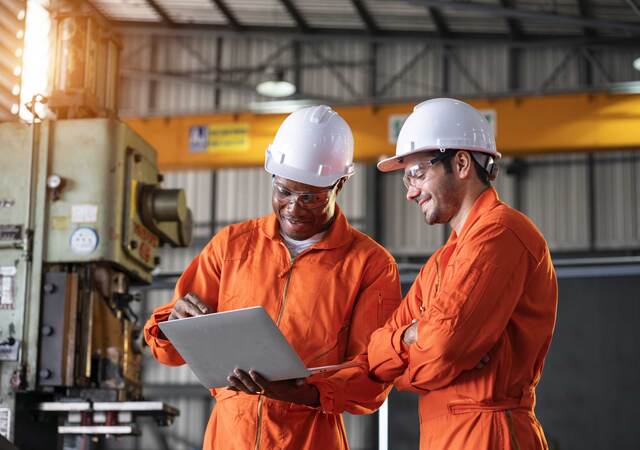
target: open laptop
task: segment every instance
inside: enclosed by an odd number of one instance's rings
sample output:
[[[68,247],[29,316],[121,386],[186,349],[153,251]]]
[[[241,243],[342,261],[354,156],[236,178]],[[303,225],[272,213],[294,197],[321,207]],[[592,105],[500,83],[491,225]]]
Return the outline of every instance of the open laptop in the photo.
[[[305,378],[315,373],[328,372],[361,365],[357,362],[349,362],[342,364],[308,369],[287,341],[271,318],[261,306],[247,308],[163,322],[159,323],[160,329],[171,342],[201,383],[208,388],[224,387],[228,385],[227,377],[236,367],[246,371],[254,370],[269,380],[274,381],[289,379]]]

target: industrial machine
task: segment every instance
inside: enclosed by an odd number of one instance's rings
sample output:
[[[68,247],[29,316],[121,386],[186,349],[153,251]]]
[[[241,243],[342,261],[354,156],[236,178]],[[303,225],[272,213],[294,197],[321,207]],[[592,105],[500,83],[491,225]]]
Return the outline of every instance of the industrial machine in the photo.
[[[52,434],[131,434],[136,432],[133,416],[144,413],[157,415],[161,421],[169,421],[176,411],[163,404],[130,403],[142,399],[140,380],[140,324],[130,304],[136,300],[129,292],[131,283],[148,283],[159,260],[157,253],[160,245],[187,246],[191,241],[191,219],[183,191],[162,189],[153,149],[125,125],[113,119],[96,118],[62,120],[31,125],[12,123],[0,124],[0,280],[0,433],[20,445],[20,449],[39,448],[45,435],[33,431],[53,419]],[[61,423],[52,416],[61,413]]]
[[[141,415],[153,415],[160,424],[169,424],[179,411],[161,402],[144,401],[141,385],[141,318],[136,316],[131,285],[150,282],[153,269],[159,264],[158,250],[161,245],[188,246],[191,240],[191,216],[182,190],[162,189],[154,151],[151,146],[115,117],[115,83],[117,79],[118,42],[91,15],[75,12],[56,15],[55,59],[52,94],[48,101],[56,120],[39,119],[34,106],[48,99],[36,97],[31,106],[35,117],[32,123],[0,122],[0,448],[10,443],[22,450],[74,449],[71,438],[137,434],[136,418]]]

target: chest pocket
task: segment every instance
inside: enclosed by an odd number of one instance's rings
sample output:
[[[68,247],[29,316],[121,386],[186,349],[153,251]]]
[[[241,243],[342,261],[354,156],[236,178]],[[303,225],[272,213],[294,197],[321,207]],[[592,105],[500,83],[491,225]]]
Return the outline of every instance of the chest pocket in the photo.
[[[253,299],[255,280],[254,260],[247,248],[235,248],[225,256],[221,273],[220,296],[219,311],[230,310],[254,306]]]
[[[341,276],[341,267],[311,258],[305,262],[301,259],[299,267],[294,267],[288,290],[284,316],[287,323],[294,329],[299,340],[294,345],[306,364],[317,365],[331,364],[340,360],[344,355],[350,322],[350,316],[354,296],[352,292],[357,281],[358,276],[348,277]]]
[[[418,305],[418,307],[424,306],[424,311],[429,311],[433,302],[437,295],[440,288],[437,266],[431,263],[427,263],[431,265],[424,270],[421,281],[421,285],[427,287],[421,292],[422,298],[422,305]]]
[[[438,291],[434,296],[429,308],[429,312],[432,316],[434,321],[445,327],[453,330],[463,323],[468,315],[473,309],[478,300],[474,296],[477,292],[480,276],[480,272],[479,268],[475,267],[472,260],[453,260],[453,257],[450,263],[447,267]]]

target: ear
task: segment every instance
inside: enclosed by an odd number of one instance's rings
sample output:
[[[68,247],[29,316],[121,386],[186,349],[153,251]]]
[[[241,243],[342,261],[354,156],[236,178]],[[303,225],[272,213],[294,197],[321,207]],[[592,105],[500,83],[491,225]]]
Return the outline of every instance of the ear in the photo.
[[[473,162],[471,154],[467,151],[458,151],[455,156],[454,161],[454,166],[455,164],[457,174],[460,179],[465,179],[469,178],[472,174],[473,166]]]

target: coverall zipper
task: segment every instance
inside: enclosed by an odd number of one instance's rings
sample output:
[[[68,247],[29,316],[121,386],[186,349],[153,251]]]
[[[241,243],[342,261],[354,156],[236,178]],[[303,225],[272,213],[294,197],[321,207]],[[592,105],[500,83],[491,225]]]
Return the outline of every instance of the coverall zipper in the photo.
[[[282,302],[278,316],[275,324],[279,327],[284,311],[285,306],[286,302],[286,296],[290,280],[292,275],[292,271],[294,262],[291,260],[286,281],[285,282],[282,298]],[[262,408],[264,397],[261,395],[258,401],[257,412],[257,420],[256,439],[255,450],[259,450],[260,444],[261,431],[262,419]]]

